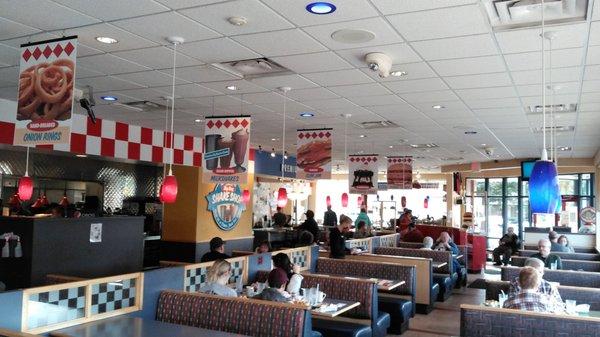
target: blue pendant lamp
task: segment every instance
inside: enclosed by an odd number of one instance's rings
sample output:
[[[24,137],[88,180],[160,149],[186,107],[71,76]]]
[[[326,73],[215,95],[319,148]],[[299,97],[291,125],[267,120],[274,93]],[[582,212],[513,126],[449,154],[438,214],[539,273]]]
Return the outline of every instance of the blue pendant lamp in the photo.
[[[544,0],[542,0],[542,80],[542,103],[543,125],[542,129],[543,135],[543,147],[541,159],[536,161],[531,174],[529,183],[531,212],[536,213],[554,214],[556,210],[558,202],[560,198],[558,183],[557,169],[555,163],[548,160],[546,145],[546,82],[545,77],[546,73],[545,56],[545,38],[544,4]]]

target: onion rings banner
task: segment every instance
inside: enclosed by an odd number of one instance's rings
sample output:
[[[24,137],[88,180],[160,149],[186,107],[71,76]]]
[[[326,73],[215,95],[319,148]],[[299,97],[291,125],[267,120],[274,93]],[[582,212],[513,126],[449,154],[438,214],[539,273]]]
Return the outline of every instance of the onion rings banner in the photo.
[[[221,117],[206,117],[205,130],[205,148],[203,172],[203,183],[224,183],[243,184],[247,183],[247,174],[249,159],[249,152],[251,116],[223,116]]]
[[[412,156],[388,156],[388,161],[387,180],[389,189],[412,189],[412,172],[413,160]]]
[[[66,144],[70,143],[71,122],[77,48],[77,37],[68,37],[58,39],[21,45],[20,56],[18,103],[15,120],[14,145],[24,145],[29,146],[55,144]]]
[[[332,128],[323,128],[321,129],[303,129],[297,130],[297,168],[296,179],[331,179],[332,138]]]
[[[349,155],[348,162],[349,173],[348,177],[349,183],[349,193],[368,194],[376,194],[378,190],[378,173],[379,157],[376,153],[371,155]]]

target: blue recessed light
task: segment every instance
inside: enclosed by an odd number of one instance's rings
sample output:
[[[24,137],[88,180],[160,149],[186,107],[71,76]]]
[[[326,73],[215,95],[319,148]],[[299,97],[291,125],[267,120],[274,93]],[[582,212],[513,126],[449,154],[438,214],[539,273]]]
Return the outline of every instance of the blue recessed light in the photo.
[[[117,97],[113,96],[101,96],[101,99],[107,101],[117,101],[118,99]]]
[[[330,3],[326,2],[313,2],[306,6],[306,10],[311,13],[319,15],[323,15],[332,13],[336,10],[336,6]]]
[[[299,116],[304,117],[314,117],[314,114],[309,112],[304,112],[299,114],[301,115]]]

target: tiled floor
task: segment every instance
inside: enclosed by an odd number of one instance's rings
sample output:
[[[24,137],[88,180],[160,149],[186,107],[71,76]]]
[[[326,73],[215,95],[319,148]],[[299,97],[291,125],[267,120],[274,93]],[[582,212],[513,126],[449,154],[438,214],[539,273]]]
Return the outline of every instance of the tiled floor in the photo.
[[[400,336],[405,337],[437,337],[460,336],[460,304],[481,304],[485,299],[485,290],[479,289],[464,288],[460,289],[455,289],[452,296],[446,302],[436,302],[434,311],[427,315],[422,315],[418,314],[410,320],[410,329]],[[469,283],[478,278],[497,278],[495,275],[491,276],[487,274],[469,274]],[[387,335],[391,337],[397,335]]]

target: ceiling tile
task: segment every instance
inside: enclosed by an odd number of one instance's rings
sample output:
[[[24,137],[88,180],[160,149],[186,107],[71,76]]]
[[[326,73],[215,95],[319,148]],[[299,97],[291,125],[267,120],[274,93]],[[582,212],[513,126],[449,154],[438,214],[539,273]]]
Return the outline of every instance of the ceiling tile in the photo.
[[[168,7],[174,9],[178,9],[194,7],[201,6],[218,3],[223,2],[228,0],[154,0],[163,4]]]
[[[451,101],[460,99],[451,91],[449,90],[442,90],[440,91],[433,91],[425,92],[411,93],[399,94],[403,99],[410,103],[435,102]]]
[[[79,79],[83,78],[94,77],[105,76],[106,74],[99,72],[94,70],[88,69],[80,65],[77,65],[76,70],[76,78]]]
[[[207,66],[200,66],[186,67],[178,68],[176,73],[178,78],[180,78],[196,83],[231,80],[238,79],[240,78],[237,76],[210,66],[206,65]]]
[[[389,90],[380,84],[376,83],[371,83],[367,84],[350,85],[342,86],[331,86],[327,88],[340,96],[350,99],[354,97],[369,96],[373,96],[391,94]]]
[[[441,76],[449,76],[466,75],[486,73],[504,72],[506,69],[503,61],[500,56],[483,56],[485,57],[470,58],[446,60],[434,61],[430,62],[431,67]]]
[[[61,36],[51,33],[40,33],[7,40],[3,40],[1,43],[15,48],[20,48],[20,45],[32,42],[48,40],[53,39],[60,37]]]
[[[1,44],[0,45],[0,63],[4,66],[11,66],[18,65],[19,63],[19,49],[7,45]]]
[[[294,74],[289,75],[279,75],[260,77],[252,79],[251,78],[251,82],[268,89],[272,90],[277,89],[281,87],[290,87],[293,89],[291,90],[317,87],[317,84],[314,83],[302,76]]]
[[[171,95],[171,90],[165,91],[160,91],[155,88],[152,89],[148,88],[142,88],[138,89],[122,90],[117,93],[132,97],[138,100],[149,100],[151,101],[160,98],[166,97]],[[115,89],[110,89],[113,90]]]
[[[69,8],[48,0],[19,0],[17,4],[13,1],[0,1],[0,12],[2,17],[14,21],[39,29],[47,31],[58,30],[101,22],[100,20],[76,11]]]
[[[170,9],[152,0],[138,0],[134,1],[110,0],[95,1],[83,0],[53,0],[53,1],[93,17],[106,21],[114,20],[128,17],[141,16],[166,11]]]
[[[589,44],[592,45],[600,45],[600,21],[596,21],[591,23],[590,29]]]
[[[347,22],[324,25],[314,26],[303,28],[306,32],[318,40],[326,46],[333,50],[346,49],[353,49],[361,47],[391,44],[404,42],[403,40],[384,19],[378,17]],[[370,41],[362,43],[347,43],[335,41],[331,36],[335,32],[343,29],[364,30],[368,31],[374,34],[375,38]]]
[[[588,49],[587,53],[586,64],[600,64],[600,46],[589,46]]]
[[[102,92],[100,91],[117,90],[121,90],[139,88],[144,87],[141,85],[136,83],[130,82],[123,80],[110,76],[105,76],[101,77],[87,78],[78,80],[77,86],[89,86],[93,87],[95,91]]]
[[[351,109],[358,108],[362,109],[350,101],[344,98],[335,98],[337,99],[315,100],[310,100],[303,102],[307,105],[317,109],[323,110],[340,109]],[[350,111],[346,110],[350,113]]]
[[[600,80],[594,80],[592,81],[583,81],[582,92],[586,93],[591,92],[600,92]],[[579,83],[574,83],[573,86],[574,87]],[[563,92],[563,90],[561,87],[561,92]]]
[[[261,93],[253,93],[244,95],[244,101],[251,102],[249,103],[257,104],[270,103],[279,104],[282,109],[284,99],[284,95],[274,92],[263,92]]]
[[[318,52],[327,50],[321,44],[299,29],[292,29],[279,31],[245,35],[232,37],[233,39],[240,43],[265,56],[280,56]]]
[[[453,89],[462,89],[486,87],[508,86],[513,84],[508,74],[504,72],[501,73],[493,73],[476,75],[456,76],[452,76],[444,77],[444,79],[449,86]]]
[[[268,91],[268,90],[251,82],[247,80],[232,80],[228,81],[222,81],[202,83],[204,87],[210,88],[224,94],[241,94],[261,92]],[[227,89],[227,86],[232,86],[230,85],[236,86],[237,89],[234,91]]]
[[[304,76],[309,79],[323,86],[346,85],[367,83],[374,82],[374,81],[362,72],[356,69],[350,70],[342,70],[336,71],[324,72],[305,74]]]
[[[426,60],[435,60],[493,55],[499,54],[494,42],[489,34],[476,35],[441,39],[414,42],[410,45]]]
[[[514,71],[538,69],[542,69],[541,62],[541,52],[532,52],[526,53],[505,55],[505,59],[510,71]],[[570,49],[553,50],[552,54],[552,68],[579,66],[582,61],[582,48],[574,48]],[[546,57],[546,65],[548,69],[550,66],[550,62],[549,57]]]
[[[540,94],[541,90],[541,86],[538,84],[533,84],[529,85],[521,85],[516,87],[518,92],[519,96],[536,96]],[[557,93],[564,93],[562,94],[569,93],[567,94],[574,93],[579,93],[579,82],[561,82],[559,83],[555,82],[554,86],[560,87],[557,89]],[[553,93],[549,90],[546,90],[547,95],[551,95]]]
[[[288,97],[301,101],[312,100],[330,99],[335,98],[339,98],[338,95],[329,90],[324,88],[319,87],[317,88],[312,88],[293,90],[288,93]]]
[[[220,95],[221,93],[198,84],[184,84],[182,85],[177,85],[175,89],[175,97],[192,98]],[[156,90],[167,91],[171,92],[171,86],[166,86],[162,87],[157,87]]]
[[[151,87],[168,86],[172,85],[172,76],[173,75],[158,71],[145,71],[141,72],[131,73],[116,75],[114,77],[139,84],[143,86]],[[189,82],[180,79],[176,79],[176,84],[188,83]]]
[[[536,84],[541,84],[542,82],[541,70],[531,70],[527,71],[522,71],[512,72],[511,75],[513,78],[515,85]],[[579,81],[581,73],[581,67],[567,67],[565,68],[556,68],[552,70],[553,81],[560,82],[568,82]]]
[[[101,54],[92,56],[77,58],[77,64],[96,71],[110,75],[123,73],[144,71],[149,69],[143,66],[109,54]]]
[[[347,21],[365,18],[378,16],[377,11],[365,0],[345,0],[337,6],[336,12],[326,15],[316,15],[308,12],[305,8],[309,1],[287,0],[261,0],[266,4],[291,21],[298,26],[308,26],[325,24],[334,22]]]
[[[387,17],[392,24],[405,39],[412,41],[430,39],[437,39],[456,36],[486,33],[490,30],[488,24],[481,11],[478,5],[465,6],[437,9],[421,12],[392,15]]]
[[[295,27],[278,14],[257,0],[236,0],[200,7],[178,11],[194,20],[199,22],[208,27],[228,36],[286,29]],[[236,26],[228,22],[228,18],[238,16],[247,19],[247,23],[241,26]]]
[[[370,96],[354,97],[348,98],[353,102],[361,106],[366,107],[386,105],[399,105],[406,104],[401,98],[396,95],[383,95],[379,96]]]
[[[370,53],[375,52],[383,53],[390,57],[392,60],[393,65],[392,70],[399,68],[398,64],[410,63],[422,61],[420,57],[415,53],[411,47],[404,43],[399,43],[395,44],[375,46],[349,49],[336,51],[336,53],[352,64],[357,67],[366,67],[365,56]]]
[[[385,86],[391,90],[396,93],[409,93],[413,92],[436,91],[441,90],[448,89],[447,85],[439,78],[425,78],[427,79],[405,80],[401,81],[389,82],[384,83]]]
[[[445,116],[448,118],[450,118],[446,116],[452,116],[458,111],[466,111],[470,109],[461,101],[457,100],[451,101],[436,101],[434,105],[430,102],[420,103],[415,103],[414,106],[424,113],[426,113],[431,116]],[[434,109],[433,106],[435,105],[440,105],[444,108],[440,109]]]
[[[541,51],[541,28],[529,28],[525,29],[521,29],[504,31],[496,33],[497,40],[502,52],[507,54],[514,53],[519,53],[535,51]],[[556,33],[556,37],[552,42],[553,49],[577,48],[583,46],[585,42],[587,26],[585,23],[578,24],[556,25],[552,27],[552,31]],[[549,51],[550,42],[546,39],[545,49]]]
[[[166,12],[152,15],[134,18],[113,22],[113,24],[120,27],[125,30],[139,35],[160,44],[169,44],[166,40],[167,37],[173,36],[182,37],[185,41],[183,45],[193,41],[202,40],[219,37],[222,34],[217,33],[198,23],[182,15],[175,12]]]
[[[71,29],[66,30],[66,35],[77,35],[79,41],[91,47],[107,52],[142,48],[156,46],[157,44],[151,41],[121,29],[111,24],[104,23]],[[101,43],[96,40],[97,36],[105,36],[114,38],[118,40],[118,43],[110,44]]]
[[[586,66],[585,71],[584,80],[595,80],[600,79],[600,65],[593,65],[591,66]]]
[[[271,58],[271,60],[297,73],[308,73],[315,72],[339,70],[353,68],[353,66],[337,55],[333,52],[329,51],[330,52],[325,52],[308,54],[304,54]]]
[[[506,87],[483,88],[465,89],[460,89],[455,91],[457,95],[466,101],[490,99],[508,97],[516,97],[517,95],[515,88],[512,86],[508,86]]]
[[[10,39],[13,38],[35,34],[40,32],[40,30],[36,28],[32,27],[13,21],[0,17],[0,40]]]
[[[155,69],[163,69],[172,68],[173,50],[166,47],[162,46],[148,48],[115,52],[113,54],[124,59]],[[183,67],[201,65],[204,63],[201,61],[178,52],[177,59],[177,67]]]
[[[217,63],[249,59],[260,58],[260,55],[234,41],[229,38],[220,38],[215,39],[186,43],[177,49],[187,55],[201,60],[207,63]]]
[[[17,65],[12,67],[6,67],[0,68],[0,87],[15,87],[15,89],[18,85],[19,73]],[[16,99],[16,95],[14,98]]]
[[[407,74],[400,77],[389,76],[385,78],[381,78],[378,73],[371,70],[367,67],[359,69],[366,74],[374,80],[380,82],[391,82],[409,80],[424,78],[437,77],[437,76],[429,66],[424,62],[416,62],[418,63],[399,64],[394,66],[393,70],[401,71],[405,71]]]
[[[384,15],[400,13],[412,12],[435,9],[445,7],[458,6],[462,5],[473,4],[477,2],[477,0],[429,0],[409,1],[387,0],[372,0],[373,3]]]
[[[492,99],[476,100],[466,101],[465,103],[472,109],[480,109],[497,108],[514,107],[518,107],[521,105],[518,98],[502,98],[498,99]]]

